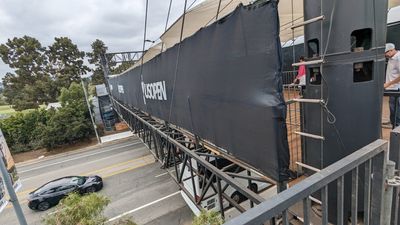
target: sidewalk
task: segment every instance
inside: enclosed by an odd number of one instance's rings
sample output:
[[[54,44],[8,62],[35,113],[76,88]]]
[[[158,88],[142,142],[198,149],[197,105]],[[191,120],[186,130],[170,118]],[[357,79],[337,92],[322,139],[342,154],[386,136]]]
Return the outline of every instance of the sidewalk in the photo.
[[[127,131],[125,132],[119,133],[105,136],[101,137],[100,136],[101,142],[102,143],[104,143],[112,141],[121,139],[133,136],[133,133],[131,131]]]

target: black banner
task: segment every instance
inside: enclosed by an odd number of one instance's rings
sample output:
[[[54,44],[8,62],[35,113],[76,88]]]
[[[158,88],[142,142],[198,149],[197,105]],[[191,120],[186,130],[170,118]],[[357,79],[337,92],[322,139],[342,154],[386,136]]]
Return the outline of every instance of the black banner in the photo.
[[[122,74],[108,79],[113,97],[128,107],[134,107],[185,129],[211,142],[237,158],[246,162],[277,181],[285,180],[289,164],[289,154],[285,121],[286,115],[286,107],[282,92],[281,67],[281,48],[279,36],[279,22],[276,2],[271,2],[260,5],[246,6],[240,6],[228,16],[205,28],[173,47],[143,65],[143,68],[137,67]]]

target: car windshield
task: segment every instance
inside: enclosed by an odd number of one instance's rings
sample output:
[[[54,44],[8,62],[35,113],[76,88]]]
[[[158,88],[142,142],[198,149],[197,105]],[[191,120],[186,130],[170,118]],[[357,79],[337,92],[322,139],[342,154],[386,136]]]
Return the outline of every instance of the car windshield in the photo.
[[[80,176],[78,177],[73,177],[71,180],[71,182],[72,184],[81,185],[85,183],[86,179],[85,177]]]
[[[48,190],[55,187],[70,185],[81,185],[85,183],[86,179],[86,177],[80,176],[75,176],[73,177],[66,177],[55,180],[48,183],[39,188],[32,193],[36,194],[40,194],[43,193]]]

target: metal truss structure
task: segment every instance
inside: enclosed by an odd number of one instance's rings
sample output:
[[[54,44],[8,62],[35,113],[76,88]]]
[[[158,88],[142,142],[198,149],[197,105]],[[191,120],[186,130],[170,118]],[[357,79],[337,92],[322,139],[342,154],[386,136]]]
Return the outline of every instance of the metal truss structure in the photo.
[[[141,58],[143,51],[131,51],[129,52],[122,52],[106,53],[105,55],[106,57],[109,61],[109,63],[116,63],[131,62],[135,63],[136,62]]]
[[[229,155],[214,145],[187,131],[166,122],[153,117],[133,107],[118,101],[109,95],[114,108],[120,118],[126,122],[130,128],[147,146],[156,159],[171,176],[180,188],[199,210],[203,209],[201,205],[209,199],[217,197],[221,214],[223,218],[227,210],[233,208],[241,213],[266,200],[260,194],[269,189],[276,187],[277,184],[272,180],[258,172],[253,168]],[[101,55],[101,62],[106,80],[110,74],[109,66],[116,62],[122,63],[125,60],[131,60],[133,55],[129,55],[126,52],[122,53],[109,53],[105,55]],[[264,188],[254,188],[254,182],[263,183]],[[234,196],[227,193],[227,189],[234,190]],[[249,201],[250,208],[240,203]],[[189,171],[189,176],[184,176],[184,170]],[[131,52],[131,54],[142,54],[139,52]],[[190,180],[191,188],[186,185]],[[109,86],[105,85],[110,93]],[[224,205],[224,201],[230,203]]]
[[[111,97],[113,103],[116,111],[123,120],[128,124],[130,128],[148,147],[154,156],[168,172],[181,189],[200,210],[202,203],[215,196],[219,199],[219,206],[222,216],[224,216],[225,211],[231,208],[234,208],[241,212],[248,210],[239,203],[249,199],[251,207],[264,201],[264,199],[259,194],[275,186],[271,180],[263,176],[244,164],[217,150],[208,143],[198,137],[165,122],[156,119],[139,110],[124,105]],[[259,182],[263,182],[267,184],[265,188],[258,190],[254,190],[252,185],[255,181]],[[226,193],[228,187],[235,189],[240,195],[231,196]],[[190,179],[193,188],[188,189],[183,183]],[[184,177],[184,170],[190,170],[190,176]],[[240,179],[247,180],[247,186],[237,180]],[[228,207],[223,205],[223,199],[230,203]],[[247,171],[246,175],[238,174],[239,171]],[[223,165],[217,165],[223,160]],[[198,176],[198,182],[194,179]],[[193,164],[198,164],[197,168]],[[196,192],[200,189],[201,193]]]

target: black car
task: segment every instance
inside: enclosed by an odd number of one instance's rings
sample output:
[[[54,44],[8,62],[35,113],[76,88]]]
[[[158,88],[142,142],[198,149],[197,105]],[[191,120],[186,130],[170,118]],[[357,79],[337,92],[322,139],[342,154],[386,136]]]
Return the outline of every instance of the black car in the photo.
[[[97,176],[68,176],[51,181],[45,184],[29,194],[28,201],[28,205],[30,209],[43,211],[53,206],[58,204],[61,199],[65,197],[72,192],[76,192],[82,194],[95,192],[101,190],[103,186],[103,182],[101,177]]]

